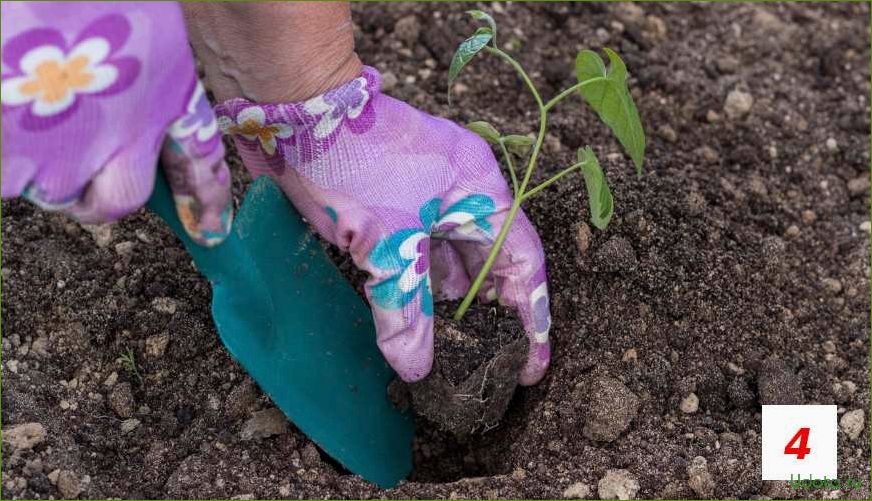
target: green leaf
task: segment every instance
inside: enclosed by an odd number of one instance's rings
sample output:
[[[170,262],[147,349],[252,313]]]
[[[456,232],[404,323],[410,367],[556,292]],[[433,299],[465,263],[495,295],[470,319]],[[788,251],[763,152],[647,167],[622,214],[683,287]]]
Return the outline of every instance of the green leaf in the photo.
[[[464,66],[480,51],[486,46],[493,36],[491,29],[482,27],[478,29],[474,35],[468,38],[460,44],[452,59],[449,69],[448,76],[448,96],[450,102],[450,95],[452,84],[455,79]]]
[[[520,157],[526,156],[533,143],[533,139],[528,136],[520,135],[508,135],[502,139],[507,149],[512,153]]]
[[[493,44],[496,48],[496,41],[497,27],[494,19],[488,14],[482,11],[478,10],[470,10],[466,12],[466,13],[476,20],[481,21],[485,21],[489,26],[492,32],[493,38]]]
[[[476,121],[466,125],[466,128],[478,135],[491,144],[498,144],[500,139],[500,134],[498,130],[493,127],[490,123],[483,121]]]
[[[613,214],[613,198],[608,186],[603,172],[595,155],[589,146],[578,150],[578,161],[583,163],[581,170],[584,177],[587,190],[592,222],[598,229],[603,230],[607,227]]]
[[[600,118],[613,132],[634,162],[638,174],[641,174],[645,148],[645,135],[638,112],[626,83],[627,71],[625,64],[615,52],[606,47],[605,51],[610,61],[608,69],[598,54],[589,50],[580,51],[576,60],[576,75],[579,82],[597,78],[604,78],[581,87],[580,92],[586,101],[598,114]]]

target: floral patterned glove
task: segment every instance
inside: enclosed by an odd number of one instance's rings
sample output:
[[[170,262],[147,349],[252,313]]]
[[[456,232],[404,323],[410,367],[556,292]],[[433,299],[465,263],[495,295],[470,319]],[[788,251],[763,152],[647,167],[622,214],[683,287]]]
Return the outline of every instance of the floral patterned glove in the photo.
[[[181,221],[194,240],[211,246],[228,234],[232,215],[229,172],[223,160],[223,147],[212,110],[198,81],[179,6],[171,3],[91,3],[86,6],[64,2],[2,3],[2,11],[2,171],[2,197],[23,196],[44,208],[65,211],[85,223],[98,223],[116,219],[141,207],[150,197],[159,155],[173,191]]]
[[[418,381],[430,372],[433,356],[433,294],[439,299],[458,298],[465,293],[487,256],[513,199],[489,146],[474,134],[449,121],[430,116],[381,93],[378,71],[365,67],[362,76],[324,94],[301,103],[281,104],[256,104],[237,97],[216,106],[220,129],[234,137],[245,164],[254,176],[269,175],[277,181],[293,203],[323,237],[350,253],[356,265],[372,275],[365,286],[377,327],[378,344],[387,361],[405,381]],[[521,213],[513,224],[489,280],[482,289],[482,299],[497,299],[518,309],[529,337],[529,358],[520,378],[522,385],[538,383],[548,366],[550,355],[548,339],[550,320],[543,252],[539,238],[527,218]]]

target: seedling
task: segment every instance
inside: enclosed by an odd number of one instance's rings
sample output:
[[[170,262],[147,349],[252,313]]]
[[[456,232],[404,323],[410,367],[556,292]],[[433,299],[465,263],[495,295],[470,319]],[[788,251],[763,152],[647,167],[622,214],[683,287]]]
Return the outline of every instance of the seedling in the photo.
[[[138,369],[135,354],[132,349],[128,347],[125,353],[121,354],[120,358],[123,369],[128,373],[128,376],[133,377],[135,376],[139,383],[142,385],[143,379]]]
[[[548,101],[544,101],[536,87],[520,64],[512,57],[497,46],[497,27],[493,17],[479,10],[470,10],[468,14],[487,25],[478,28],[475,33],[460,44],[452,59],[448,76],[449,104],[452,83],[465,65],[481,51],[497,56],[511,65],[528,87],[538,107],[539,129],[535,139],[524,135],[504,135],[487,122],[479,121],[468,124],[469,129],[500,149],[510,174],[514,197],[513,203],[489,254],[483,266],[454,315],[454,320],[460,320],[471,304],[492,266],[522,203],[540,193],[550,185],[575,172],[581,172],[587,188],[592,224],[601,230],[606,228],[613,214],[613,198],[598,160],[589,145],[577,151],[577,162],[565,168],[550,178],[533,187],[529,186],[546,132],[548,112],[568,96],[578,93],[615,135],[635,164],[637,174],[641,175],[645,146],[645,136],[637,110],[627,86],[627,69],[618,54],[607,48],[603,49],[609,60],[608,68],[597,53],[584,49],[576,56],[575,71],[578,83],[562,91]],[[512,157],[522,160],[529,154],[527,166],[520,179]]]

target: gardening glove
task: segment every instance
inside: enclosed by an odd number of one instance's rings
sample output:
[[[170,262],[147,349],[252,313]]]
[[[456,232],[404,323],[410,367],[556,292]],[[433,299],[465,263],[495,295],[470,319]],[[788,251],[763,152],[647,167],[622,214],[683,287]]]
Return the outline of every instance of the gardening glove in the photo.
[[[83,223],[99,223],[114,220],[138,209],[150,198],[159,157],[174,195],[180,219],[192,239],[210,246],[222,240],[229,232],[232,216],[229,171],[223,160],[224,151],[213,112],[196,74],[179,6],[169,3],[90,3],[86,6],[64,2],[2,3],[2,193],[3,197],[23,196],[45,209],[65,211]]]
[[[386,359],[404,381],[414,382],[428,375],[433,361],[433,299],[455,299],[464,295],[484,262],[512,203],[512,196],[489,146],[475,134],[447,120],[433,117],[380,92],[380,76],[374,68],[365,67],[361,76],[306,102],[261,105],[241,98],[231,99],[216,106],[220,130],[233,136],[243,160],[253,176],[268,175],[278,183],[295,206],[323,238],[351,253],[355,265],[371,274],[365,286],[376,325],[378,345]],[[518,310],[529,339],[529,357],[519,381],[526,386],[540,381],[551,358],[548,337],[550,318],[542,244],[528,219],[522,213],[517,216],[479,298],[498,299]]]

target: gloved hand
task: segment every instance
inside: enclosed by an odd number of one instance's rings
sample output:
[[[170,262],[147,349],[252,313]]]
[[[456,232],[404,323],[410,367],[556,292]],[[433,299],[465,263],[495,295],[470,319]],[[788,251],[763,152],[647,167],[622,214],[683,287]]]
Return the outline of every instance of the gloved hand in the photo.
[[[179,6],[171,3],[95,3],[84,6],[62,2],[2,3],[2,132],[2,197],[23,196],[44,208],[67,212],[85,224],[112,221],[141,207],[151,195],[159,155],[175,196],[179,216],[190,236],[201,244],[214,245],[228,234],[232,217],[229,171],[223,160],[224,151],[209,102],[197,78]]]
[[[356,265],[372,275],[365,286],[375,320],[379,347],[389,363],[405,381],[418,381],[430,372],[433,356],[433,298],[458,298],[464,294],[486,258],[513,199],[489,146],[476,135],[449,121],[433,117],[381,93],[378,71],[366,66],[361,76],[320,96],[299,103],[281,104],[258,104],[236,97],[215,107],[221,131],[233,135],[244,162],[254,176],[271,175],[302,214],[324,238],[350,253]],[[482,289],[481,299],[499,298],[503,303],[516,307],[526,328],[530,344],[529,358],[519,381],[526,386],[540,381],[548,365],[550,316],[542,246],[534,228],[523,214],[518,214],[492,271],[492,277]]]

